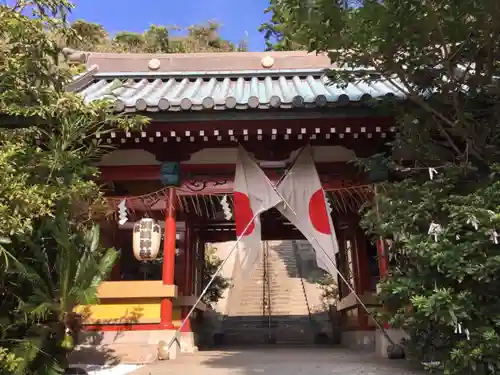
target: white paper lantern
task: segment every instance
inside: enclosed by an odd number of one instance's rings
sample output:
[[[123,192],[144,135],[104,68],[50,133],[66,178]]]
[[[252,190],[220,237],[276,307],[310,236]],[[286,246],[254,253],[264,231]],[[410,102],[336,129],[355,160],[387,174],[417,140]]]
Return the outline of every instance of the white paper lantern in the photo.
[[[135,223],[133,229],[133,252],[136,259],[142,261],[153,260],[157,258],[159,252],[161,240],[161,228],[154,219],[148,218],[144,218]]]

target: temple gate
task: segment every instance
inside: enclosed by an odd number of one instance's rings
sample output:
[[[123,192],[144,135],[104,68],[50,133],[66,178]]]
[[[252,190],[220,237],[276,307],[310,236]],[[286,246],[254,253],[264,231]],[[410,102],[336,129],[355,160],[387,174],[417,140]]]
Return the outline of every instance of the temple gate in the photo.
[[[84,53],[88,71],[76,79],[68,88],[82,94],[89,101],[111,97],[118,112],[143,114],[151,117],[151,123],[141,131],[108,132],[95,140],[114,146],[115,150],[101,159],[99,166],[108,201],[107,214],[102,226],[104,243],[121,249],[121,257],[110,280],[99,287],[101,304],[78,307],[84,317],[86,331],[101,333],[104,342],[114,343],[113,334],[119,331],[121,341],[141,342],[153,345],[168,338],[196,301],[203,287],[204,251],[207,243],[220,243],[236,240],[234,222],[225,218],[220,201],[225,196],[231,206],[237,143],[254,156],[271,181],[276,182],[290,165],[299,149],[308,143],[312,145],[317,170],[332,206],[332,215],[340,248],[337,263],[365,304],[374,305],[375,284],[379,274],[376,249],[364,235],[358,224],[358,209],[374,195],[369,178],[350,161],[389,150],[386,144],[393,134],[393,120],[371,104],[382,96],[403,97],[400,93],[387,83],[371,84],[351,84],[344,88],[329,85],[324,71],[331,66],[327,57],[297,52],[145,55]],[[340,283],[339,300],[331,306],[338,314],[343,343],[350,346],[375,348],[375,327],[348,290]],[[146,263],[137,261],[132,254],[132,224],[147,216],[157,221],[162,229],[161,257]],[[262,239],[266,241],[267,257],[276,242],[283,241],[292,246],[296,256],[304,238],[291,224],[272,210],[262,215]],[[214,313],[212,307],[199,303],[192,317],[182,329],[182,347],[186,352],[201,344],[199,337],[206,337],[207,317]],[[269,286],[262,289],[263,301],[273,302]],[[270,317],[269,327],[274,329],[272,311],[263,309],[263,316]],[[158,60],[154,70],[148,62],[153,59]],[[128,221],[118,223],[125,211]],[[263,58],[274,62],[263,66]],[[268,275],[266,263],[262,272]],[[269,335],[278,342],[277,334]]]

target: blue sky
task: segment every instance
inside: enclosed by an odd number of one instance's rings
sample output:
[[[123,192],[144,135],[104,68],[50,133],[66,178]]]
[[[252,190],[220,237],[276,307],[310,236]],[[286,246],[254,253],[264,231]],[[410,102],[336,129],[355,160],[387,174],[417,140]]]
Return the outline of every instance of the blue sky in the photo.
[[[269,15],[264,15],[264,11],[270,0],[144,0],[140,1],[126,0],[72,0],[76,7],[71,18],[76,19],[82,19],[101,24],[112,34],[122,30],[141,32],[148,28],[150,24],[165,25],[177,25],[183,27],[205,22],[209,20],[215,20],[222,24],[221,33],[222,37],[236,43],[245,37],[245,32],[248,33],[249,51],[261,51],[265,48],[263,36],[257,29],[263,21],[267,19]]]

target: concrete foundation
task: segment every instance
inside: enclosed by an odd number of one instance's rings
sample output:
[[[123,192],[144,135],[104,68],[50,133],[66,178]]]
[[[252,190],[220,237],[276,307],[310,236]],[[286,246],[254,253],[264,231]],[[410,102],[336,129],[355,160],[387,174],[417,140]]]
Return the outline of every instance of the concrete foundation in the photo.
[[[387,348],[392,344],[389,341],[381,331],[377,330],[375,333],[375,349],[376,355],[384,358],[388,358]],[[396,344],[400,344],[403,339],[407,337],[407,336],[402,330],[390,329],[385,330],[389,336],[394,342]]]
[[[72,355],[71,363],[96,363],[100,364],[119,363],[150,363],[156,360],[159,355],[159,349],[163,348],[164,351],[176,333],[174,330],[152,330],[150,331],[131,331],[109,332],[82,332],[80,338],[80,343]],[[180,353],[195,353],[198,349],[195,345],[194,334],[190,332],[177,333],[176,339],[168,351],[169,360],[177,358]],[[161,357],[165,357],[165,353],[162,353]]]
[[[132,344],[156,345],[161,341],[170,341],[176,331],[172,330],[149,330],[145,331],[131,331],[109,332],[81,332],[81,344],[91,345]],[[191,353],[197,351],[195,344],[193,332],[182,332],[178,334],[178,340],[180,344],[180,350],[185,353]]]
[[[345,347],[353,350],[367,352],[371,352],[375,351],[375,331],[346,331],[342,332],[341,339],[341,345]]]

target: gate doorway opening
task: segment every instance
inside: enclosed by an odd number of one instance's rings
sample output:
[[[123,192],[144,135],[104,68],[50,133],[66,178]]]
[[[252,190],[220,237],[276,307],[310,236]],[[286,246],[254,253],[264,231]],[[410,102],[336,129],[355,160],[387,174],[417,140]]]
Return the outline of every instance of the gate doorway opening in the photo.
[[[340,338],[353,336],[353,342],[357,340],[358,331],[371,338],[375,329],[374,324],[363,309],[358,305],[346,285],[337,277],[332,277],[317,266],[315,253],[311,245],[298,230],[275,210],[270,210],[262,215],[262,245],[261,256],[247,277],[239,282],[235,274],[238,270],[235,264],[235,251],[224,267],[222,276],[230,280],[232,285],[214,307],[217,316],[213,319],[214,344],[230,346],[239,345],[278,344],[287,345],[340,344]],[[334,220],[339,249],[336,259],[337,266],[347,280],[371,309],[377,306],[373,297],[379,276],[377,251],[359,226],[359,215],[344,215]],[[232,223],[224,227],[218,226],[199,228],[204,231],[205,242],[216,249],[219,257],[225,260],[234,244],[227,233],[234,230]]]
[[[326,289],[321,283],[325,277],[325,272],[317,267],[314,251],[307,240],[273,240],[263,241],[261,257],[248,276],[239,282],[235,281],[215,308],[218,315],[218,325],[215,336],[215,344],[236,345],[274,344],[287,345],[300,345],[327,344],[335,341],[336,322],[331,312]],[[234,280],[241,280],[236,277],[238,268],[230,257],[223,273],[224,277]],[[223,258],[233,245],[231,242],[211,244],[218,250],[219,257]]]

